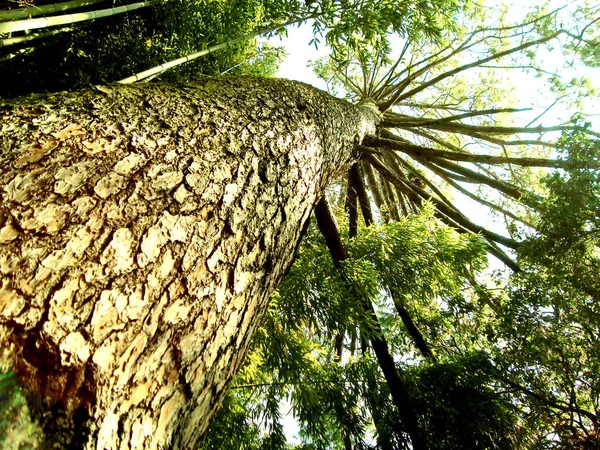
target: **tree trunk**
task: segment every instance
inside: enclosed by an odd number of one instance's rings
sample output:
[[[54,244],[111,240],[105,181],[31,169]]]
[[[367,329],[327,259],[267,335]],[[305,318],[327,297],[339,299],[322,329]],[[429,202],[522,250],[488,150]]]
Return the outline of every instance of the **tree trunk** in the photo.
[[[109,87],[11,100],[0,109],[0,345],[12,350],[15,369],[49,420],[45,420],[46,441],[56,448],[121,449],[196,448],[241,362],[273,289],[292,261],[303,227],[325,186],[355,160],[354,144],[374,130],[376,116],[300,83],[245,77],[216,79],[184,85],[151,84]]]

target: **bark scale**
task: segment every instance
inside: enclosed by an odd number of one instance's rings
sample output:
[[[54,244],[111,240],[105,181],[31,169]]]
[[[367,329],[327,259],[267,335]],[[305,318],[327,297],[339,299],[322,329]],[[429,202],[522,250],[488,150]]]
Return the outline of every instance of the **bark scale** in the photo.
[[[196,448],[240,364],[274,287],[291,263],[303,227],[324,187],[356,160],[355,144],[374,130],[376,115],[302,84],[280,80],[244,77],[207,80],[185,85],[152,84],[109,87],[11,100],[0,107],[0,346],[11,349],[22,383],[37,398],[39,409],[52,417],[43,425],[54,448],[121,449]]]

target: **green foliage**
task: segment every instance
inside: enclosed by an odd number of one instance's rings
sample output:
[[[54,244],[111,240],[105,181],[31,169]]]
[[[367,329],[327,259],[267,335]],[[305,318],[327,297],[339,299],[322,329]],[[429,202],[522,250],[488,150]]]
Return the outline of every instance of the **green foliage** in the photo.
[[[5,371],[0,374],[0,450],[9,450],[21,448],[34,448],[39,444],[41,436],[39,428],[36,424],[31,422],[28,408],[26,404],[25,399],[18,385],[18,380],[14,373]],[[2,368],[6,371],[6,366]]]
[[[494,385],[493,370],[488,360],[482,353],[469,355],[446,362],[421,366],[414,371],[413,375],[415,390],[413,396],[421,413],[430,441],[430,449],[436,449],[515,449],[516,409],[507,396],[499,393]]]
[[[72,32],[55,36],[50,40],[43,41],[35,50],[13,58],[0,64],[0,76],[3,80],[0,95],[6,97],[47,90],[51,91],[84,87],[101,83],[109,83],[137,72],[182,56],[220,42],[247,34],[263,24],[266,19],[262,2],[254,1],[197,0],[193,1],[169,0],[162,4],[114,17],[98,20],[75,27]],[[282,56],[281,50],[266,45],[258,46],[255,40],[249,40],[182,66],[160,77],[168,81],[181,81],[200,74],[209,75],[251,73],[261,75],[273,75]]]
[[[379,274],[385,286],[397,291],[408,301],[416,301],[441,297],[446,297],[456,294],[464,284],[467,275],[479,272],[487,265],[485,243],[476,236],[458,233],[449,227],[441,225],[433,216],[434,208],[427,204],[417,217],[413,216],[404,216],[400,220],[376,227],[365,228],[358,237],[350,242],[349,248],[352,255],[356,260],[366,260],[371,263],[375,274]]]
[[[421,412],[434,448],[445,448],[599,448],[600,388],[597,381],[600,370],[600,264],[600,181],[598,136],[582,118],[561,126],[537,126],[551,107],[579,108],[596,93],[590,77],[560,73],[560,62],[550,67],[548,55],[564,51],[566,67],[593,65],[598,45],[598,6],[577,2],[548,12],[538,7],[519,25],[506,19],[515,16],[481,4],[462,16],[464,27],[449,31],[444,42],[431,44],[422,39],[407,39],[395,63],[387,60],[388,48],[366,46],[315,64],[318,74],[351,99],[372,98],[384,113],[381,137],[366,144],[367,162],[379,171],[379,178],[368,183],[372,187],[395,192],[405,215],[419,210],[414,199],[435,199],[436,216],[444,218],[447,205],[455,209],[443,221],[470,229],[472,212],[453,200],[451,187],[499,213],[515,243],[484,233],[486,239],[515,249],[504,254],[504,262],[516,256],[515,273],[507,282],[505,274],[490,281],[474,275],[479,265],[460,264],[449,267],[439,263],[447,259],[426,251],[429,241],[423,239],[419,246],[402,248],[389,233],[379,242],[357,237],[349,247],[362,264],[375,264],[370,272],[382,282],[380,289],[394,291],[397,303],[406,308],[440,363],[431,365],[431,378],[410,351],[415,335],[408,336],[385,294],[377,300],[381,324],[401,367],[403,363],[419,366],[408,378],[422,381],[423,390],[413,392],[415,402],[424,402]],[[549,80],[550,98],[547,106],[518,126],[523,105],[510,95],[509,68],[522,73],[525,69]],[[495,366],[459,370],[465,356],[477,350],[486,351]],[[483,153],[512,161],[489,163],[470,155]],[[456,440],[464,424],[475,423],[465,441]],[[487,409],[497,420],[477,423]],[[523,193],[504,198],[510,185]],[[471,161],[474,171],[452,161]],[[472,398],[483,407],[479,410],[464,398]],[[479,189],[466,188],[467,183],[482,183]],[[405,235],[423,236],[417,227]],[[550,135],[558,130],[564,135],[557,141]],[[467,381],[467,374],[481,374],[481,378]],[[364,234],[379,237],[375,227]],[[561,169],[531,169],[536,165]],[[455,248],[440,241],[438,248]],[[542,158],[558,158],[550,165]],[[418,170],[420,183],[412,183]]]
[[[254,0],[192,0],[166,0],[162,4],[123,15],[73,26],[70,32],[55,35],[36,44],[26,43],[10,49],[16,56],[8,59],[0,67],[0,74],[6,81],[0,95],[13,96],[35,91],[75,88],[114,81],[157,65],[194,53],[207,47],[257,32],[262,29],[290,22],[302,23],[312,19],[315,36],[312,43],[319,45],[321,35],[337,54],[364,44],[389,49],[388,34],[393,32],[402,34],[438,36],[443,28],[451,23],[451,18],[459,5],[453,0],[439,0],[426,5],[416,1],[397,2],[389,0],[377,2],[359,0],[302,2],[295,0],[276,0],[265,2]],[[223,73],[257,73],[261,75],[272,75],[281,56],[279,53],[258,48],[255,39],[250,39],[170,71],[162,79],[180,81],[199,74],[216,75]],[[282,28],[275,33],[284,33],[286,29]]]
[[[354,261],[358,261],[369,269],[361,272],[349,272],[362,286],[377,281],[377,287],[371,290],[370,298],[376,300],[381,315],[380,320],[385,331],[389,331],[388,338],[407,355],[415,351],[413,339],[398,317],[399,309],[405,309],[425,336],[431,348],[442,345],[444,337],[441,324],[459,319],[454,315],[453,305],[460,299],[464,300],[461,292],[467,285],[467,281],[487,265],[486,248],[483,240],[474,235],[461,234],[435,220],[432,206],[426,204],[418,216],[408,216],[381,226],[365,228],[348,246]],[[465,313],[463,309],[459,316]]]
[[[229,391],[225,406],[218,412],[215,429],[212,424],[208,438],[203,448],[222,448],[221,436],[228,436],[229,442],[246,442],[241,448],[289,449],[283,432],[280,406],[286,398],[302,425],[301,436],[311,444],[308,448],[331,448],[330,443],[339,440],[339,426],[334,419],[337,411],[347,411],[345,427],[355,433],[362,429],[361,418],[352,410],[357,410],[357,393],[346,389],[348,385],[343,374],[337,368],[314,337],[304,333],[304,327],[294,326],[287,330],[283,326],[285,322],[277,314],[277,301],[275,297],[270,311],[253,343],[253,347],[244,367],[236,379],[235,386]],[[233,409],[232,404],[244,406]]]
[[[203,443],[202,448],[211,449],[234,448],[248,450],[260,449],[259,431],[258,427],[248,421],[247,411],[244,406],[244,399],[235,395],[235,391],[230,391],[223,401],[219,412],[211,422],[210,432]]]
[[[558,46],[579,63],[598,66],[597,7],[574,7],[572,15],[536,8],[520,26],[508,23],[506,7],[495,12],[480,3],[456,17],[463,1],[274,0],[266,3],[255,0],[171,0],[158,7],[76,27],[69,33],[54,37],[25,57],[14,58],[0,68],[3,95],[108,82],[155,65],[274,24],[312,21],[315,47],[324,43],[331,47],[331,60],[314,63],[318,74],[352,97],[372,97],[385,112],[382,126],[395,130],[399,150],[386,160],[405,184],[404,191],[382,175],[378,178],[411,214],[388,224],[364,228],[346,244],[351,257],[336,268],[316,226],[310,226],[295,263],[275,294],[242,370],[212,425],[203,448],[289,449],[283,429],[284,415],[289,408],[300,425],[301,449],[343,448],[349,440],[358,448],[405,449],[411,445],[385,380],[367,345],[377,319],[412,395],[410,407],[416,411],[433,449],[486,448],[598,448],[598,416],[600,409],[600,301],[600,171],[590,163],[600,163],[600,143],[580,119],[571,127],[537,128],[538,141],[522,137],[543,114],[524,127],[517,127],[503,114],[516,111],[516,101],[508,95],[506,71],[493,73],[494,68],[527,68],[539,76],[546,76],[557,102],[574,95],[571,104],[595,94],[589,78],[572,78],[567,82],[541,61]],[[473,175],[426,153],[442,149],[460,157],[475,144],[497,157],[531,156],[531,145],[546,146],[534,154],[548,156],[555,151],[567,168],[546,173],[511,164],[499,167],[473,163],[488,185],[472,197],[489,200],[505,218],[527,219],[537,231],[514,247],[521,271],[487,290],[479,274],[486,265],[484,239],[440,225],[432,202],[421,208],[420,200],[429,198],[454,209],[438,181],[466,182]],[[248,41],[161,75],[163,80],[178,81],[201,74],[274,73],[282,50]],[[0,377],[0,398],[6,418],[0,424],[0,433],[21,416],[22,400],[11,376]],[[398,312],[406,310],[436,357],[425,360]],[[533,192],[507,199],[490,191],[504,183]],[[569,129],[557,143],[544,141],[543,133]],[[374,304],[378,318],[364,317],[364,299]],[[514,238],[527,234],[512,222],[507,226]],[[395,64],[389,59],[392,49],[403,48]],[[469,226],[455,213],[449,223]],[[370,153],[377,156],[392,151],[380,146]],[[479,71],[475,77],[463,72],[471,67]],[[415,146],[426,150],[413,159]]]
[[[514,381],[531,387],[542,399],[530,396],[527,400],[533,413],[529,418],[531,427],[538,428],[541,435],[559,436],[561,449],[567,442],[575,446],[598,445],[597,420],[591,419],[597,414],[600,401],[600,387],[597,383],[597,375],[600,371],[600,342],[597,331],[600,327],[600,285],[598,279],[600,268],[600,237],[598,225],[600,218],[600,171],[596,169],[574,168],[552,172],[542,179],[548,193],[540,210],[538,232],[519,247],[520,263],[524,270],[511,278],[508,287],[508,298],[498,303],[501,320],[498,327],[499,337],[505,344],[498,352],[497,362],[504,366]],[[558,151],[561,157],[569,162],[598,161],[600,154],[599,140],[591,139],[581,131],[573,131],[562,135]],[[579,420],[573,420],[573,414],[578,414]]]
[[[234,414],[230,422],[239,423],[251,430],[262,429],[258,440],[264,448],[285,448],[285,442],[273,439],[273,430],[280,430],[279,404],[287,402],[300,426],[303,448],[319,449],[342,448],[344,439],[349,439],[358,448],[373,448],[368,436],[375,435],[378,448],[389,449],[409,448],[404,428],[392,402],[387,385],[367,348],[361,343],[362,352],[357,352],[360,340],[364,340],[368,329],[355,290],[348,290],[348,281],[365,296],[378,301],[380,313],[384,314],[386,299],[382,287],[388,283],[406,293],[407,301],[428,305],[430,309],[440,308],[437,299],[458,294],[464,284],[457,278],[484,265],[483,246],[479,238],[462,236],[437,222],[428,206],[422,214],[406,218],[400,222],[362,229],[350,246],[351,258],[345,261],[341,273],[335,268],[322,237],[315,226],[310,226],[293,266],[280,285],[253,343],[250,354],[229,395],[229,400],[219,414],[218,424],[229,423],[232,402],[243,402],[251,420],[243,422]],[[470,360],[447,365],[454,371],[432,391],[429,386],[436,383],[429,364],[424,362],[410,371],[416,404],[423,421],[440,442],[439,449],[449,442],[451,437],[442,438],[443,430],[447,433],[459,420],[456,415],[446,414],[448,422],[435,422],[439,408],[456,409],[459,416],[473,418],[473,430],[464,425],[456,442],[463,442],[478,431],[489,434],[494,442],[506,442],[498,437],[507,430],[501,428],[502,406],[496,411],[489,405],[504,404],[485,387],[490,380],[475,370],[475,363]],[[343,340],[343,360],[330,346],[340,335]],[[386,335],[396,342],[394,335],[404,331],[389,323],[385,327]],[[464,404],[465,393],[478,400],[469,410]],[[493,415],[476,419],[483,409]],[[426,269],[419,262],[423,258],[431,263]],[[240,431],[241,440],[250,431]],[[439,404],[434,398],[441,395]]]
[[[343,263],[342,275],[335,269],[317,229],[311,225],[294,265],[274,296],[269,313],[253,344],[252,353],[236,384],[242,385],[228,394],[242,397],[250,418],[244,426],[262,429],[261,444],[277,442],[268,448],[287,448],[283,440],[273,440],[271,430],[281,430],[280,406],[285,400],[301,427],[302,448],[320,449],[343,448],[346,438],[359,448],[403,449],[410,445],[381,373],[365,347],[358,344],[368,328],[364,326],[355,292],[348,291],[348,280],[377,305],[379,319],[411,389],[412,402],[432,449],[489,448],[575,448],[595,445],[593,416],[600,399],[595,375],[600,372],[600,347],[596,330],[600,328],[597,303],[562,276],[563,283],[557,283],[550,267],[533,258],[543,254],[530,242],[532,255],[521,254],[524,271],[512,277],[505,293],[496,294],[483,288],[466,289],[466,279],[476,284],[473,275],[485,267],[485,247],[478,237],[458,234],[434,220],[432,206],[426,206],[423,212],[386,225],[364,228],[348,244],[351,258]],[[541,239],[571,230],[569,245],[589,235],[576,229],[589,230],[597,193],[595,171],[576,169],[549,174],[545,182],[550,195],[544,209]],[[415,355],[410,357],[413,344],[390,304],[386,289],[397,290],[432,347],[436,348],[439,362],[428,362]],[[597,158],[595,144],[575,133],[566,138],[569,158]],[[568,198],[573,189],[594,194],[572,211],[579,219],[565,225],[560,211],[570,211]],[[331,345],[342,335],[343,358],[337,356]],[[476,349],[484,349],[494,360],[493,366],[488,356]],[[220,420],[227,420],[227,409]]]
[[[384,0],[376,2],[363,1],[351,2],[331,2],[330,9],[324,9],[325,13],[316,19],[313,25],[316,37],[322,33],[324,29],[328,30],[325,36],[327,44],[332,48],[338,59],[349,53],[368,47],[377,51],[390,48],[389,36],[393,34],[404,36],[409,35],[413,36],[424,35],[430,38],[435,38],[440,36],[443,29],[452,26],[453,16],[465,2],[460,2],[453,0],[436,0],[425,5],[421,2]]]
[[[597,276],[600,263],[600,169],[586,169],[582,164],[587,161],[600,161],[600,140],[592,139],[580,130],[564,134],[558,144],[558,151],[561,158],[573,164],[574,168],[551,173],[541,180],[549,193],[540,208],[538,229],[538,233],[522,245],[519,253],[526,263],[535,267],[543,266],[546,276],[553,277],[548,284],[555,287],[562,285],[566,281],[597,299],[600,298],[600,281]]]

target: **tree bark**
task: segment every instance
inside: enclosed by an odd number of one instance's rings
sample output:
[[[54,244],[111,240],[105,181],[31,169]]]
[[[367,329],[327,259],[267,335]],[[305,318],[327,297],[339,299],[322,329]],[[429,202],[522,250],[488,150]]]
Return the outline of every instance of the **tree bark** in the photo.
[[[275,285],[291,263],[303,226],[328,182],[343,173],[356,158],[355,144],[374,129],[376,116],[301,83],[244,77],[215,79],[183,85],[153,84],[109,87],[11,100],[0,108],[0,346],[12,349],[15,369],[45,415],[46,440],[55,448],[117,449],[196,448],[241,362]]]

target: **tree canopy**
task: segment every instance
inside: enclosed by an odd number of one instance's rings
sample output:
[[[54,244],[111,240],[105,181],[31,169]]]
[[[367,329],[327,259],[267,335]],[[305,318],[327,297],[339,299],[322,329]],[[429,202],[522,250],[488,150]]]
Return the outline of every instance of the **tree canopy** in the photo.
[[[4,10],[0,16],[0,74],[5,81],[0,92],[2,96],[22,95],[31,92],[82,87],[100,83],[114,82],[154,66],[160,67],[165,63],[171,70],[160,68],[152,73],[152,78],[159,76],[164,80],[185,80],[193,76],[247,73],[271,75],[281,55],[278,50],[264,44],[258,45],[254,38],[267,33],[284,33],[286,26],[311,20],[315,35],[313,42],[318,45],[321,39],[333,47],[358,45],[355,32],[361,33],[360,41],[379,46],[386,44],[385,33],[438,35],[442,26],[450,23],[451,14],[458,8],[454,0],[439,0],[427,7],[416,1],[397,2],[391,1],[367,2],[360,0],[347,1],[249,0],[226,1],[222,0],[154,0],[143,2],[115,2],[111,5],[101,0],[79,0],[54,4],[49,0],[39,0],[32,5],[8,5],[29,7]],[[212,52],[215,47],[220,50],[217,56]],[[150,77],[146,76],[131,80],[136,81]],[[195,59],[200,55],[205,57],[201,60]]]
[[[130,15],[106,30],[76,26],[64,34],[72,39],[64,48],[71,65],[94,83],[117,78],[227,39],[311,20],[315,45],[329,45],[331,55],[313,66],[334,92],[353,102],[370,105],[381,116],[377,136],[368,137],[358,148],[360,159],[317,206],[293,265],[274,296],[243,367],[211,427],[203,448],[292,448],[283,429],[284,413],[291,411],[300,428],[300,448],[429,448],[434,449],[485,448],[597,448],[600,444],[600,283],[598,279],[600,251],[600,135],[584,112],[586,100],[598,97],[591,82],[579,73],[599,66],[600,6],[582,1],[521,8],[452,2],[399,2],[385,1],[170,2]],[[227,60],[215,59],[219,73],[248,58],[247,46]],[[106,49],[106,63],[94,63],[86,46],[92,43]],[[117,65],[118,52],[139,55],[139,64]],[[36,59],[22,60],[30,74],[42,66]],[[180,15],[194,19],[183,25],[175,19]],[[186,65],[184,78],[199,68]],[[235,26],[223,28],[226,16]],[[30,50],[43,59],[46,51]],[[24,72],[5,66],[15,76]],[[179,77],[164,71],[160,78]],[[82,71],[88,59],[91,72]]]
[[[598,242],[600,151],[599,136],[582,113],[583,101],[597,96],[589,81],[572,70],[596,65],[599,7],[577,3],[553,8],[539,8],[519,16],[509,10],[474,7],[459,14],[457,25],[431,42],[425,35],[388,37],[389,46],[355,40],[346,45],[332,45],[330,58],[315,63],[315,69],[329,84],[330,89],[356,102],[374,102],[383,117],[378,136],[362,144],[362,160],[330,194],[348,255],[339,263],[334,246],[312,224],[291,271],[282,283],[248,361],[210,433],[206,448],[218,448],[231,414],[249,408],[249,415],[238,415],[238,429],[253,429],[256,448],[285,448],[280,405],[287,404],[299,423],[302,448],[403,448],[415,443],[414,431],[401,409],[413,409],[429,448],[597,448],[600,393],[598,389]],[[373,344],[383,335],[408,393],[409,402],[395,408],[390,383]],[[546,87],[542,104],[532,109],[535,96],[520,102],[514,90],[523,95],[522,79]],[[496,256],[509,270],[486,271],[486,253]],[[561,49],[561,63],[548,61]],[[497,226],[480,214],[496,217]]]
[[[268,13],[259,1],[186,1],[170,0],[145,3],[133,11],[130,7],[139,3],[91,1],[74,3],[75,14],[89,15],[79,22],[54,25],[51,21],[40,29],[5,32],[0,28],[1,45],[0,76],[3,80],[0,95],[8,97],[33,92],[53,91],[85,87],[96,84],[110,83],[150,67],[207,47],[248,33],[265,23]],[[167,81],[184,81],[193,76],[250,73],[261,75],[273,74],[281,53],[279,49],[264,44],[260,45],[253,39],[223,48],[218,54],[212,54],[162,76]],[[39,9],[52,6],[48,20],[72,17],[72,8],[64,11],[48,1],[41,1],[28,8],[7,10],[5,15],[22,11],[27,16],[0,23],[9,25],[27,21],[31,13],[37,14]],[[118,14],[92,20],[102,11],[111,12],[120,7],[127,9]],[[42,20],[35,17],[28,20]]]

